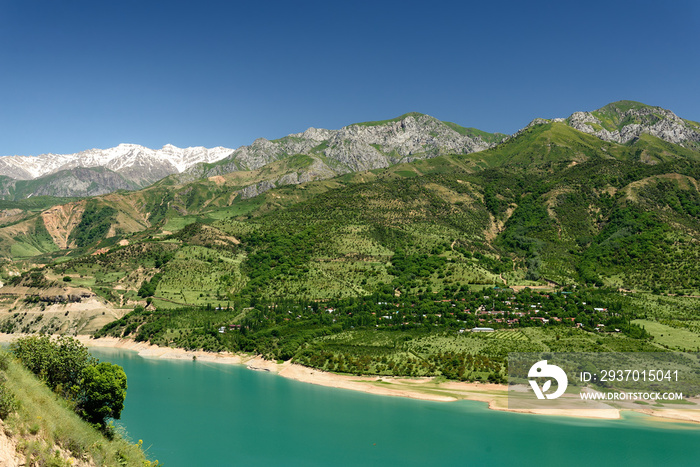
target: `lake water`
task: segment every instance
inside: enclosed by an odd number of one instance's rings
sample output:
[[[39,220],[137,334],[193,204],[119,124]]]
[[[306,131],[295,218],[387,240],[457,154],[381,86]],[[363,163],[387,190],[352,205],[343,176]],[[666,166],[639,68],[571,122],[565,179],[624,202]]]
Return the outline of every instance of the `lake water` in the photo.
[[[134,441],[142,439],[151,459],[157,459],[168,467],[188,466],[269,465],[476,465],[569,466],[573,465],[668,466],[700,465],[700,426],[659,422],[638,414],[625,414],[623,420],[601,421],[488,411],[486,404],[469,401],[442,403],[374,395],[301,383],[264,372],[251,371],[242,366],[142,358],[134,352],[108,349],[93,349],[92,353],[102,361],[109,361],[124,366],[128,379],[127,398],[120,422]]]

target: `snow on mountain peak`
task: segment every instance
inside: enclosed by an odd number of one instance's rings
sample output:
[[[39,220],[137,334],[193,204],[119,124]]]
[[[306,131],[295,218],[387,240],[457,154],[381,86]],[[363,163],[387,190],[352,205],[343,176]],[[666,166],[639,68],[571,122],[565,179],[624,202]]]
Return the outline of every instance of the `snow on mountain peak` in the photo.
[[[162,149],[155,150],[136,144],[122,143],[115,147],[106,149],[91,149],[73,154],[43,154],[35,157],[29,156],[10,156],[0,157],[0,175],[5,175],[17,179],[32,179],[67,169],[79,167],[106,167],[114,171],[118,172],[136,167],[146,170],[150,167],[157,167],[159,171],[174,172],[181,172],[194,165],[201,162],[215,162],[231,154],[233,149],[218,147],[210,149],[199,147],[179,148],[171,144],[164,145]]]

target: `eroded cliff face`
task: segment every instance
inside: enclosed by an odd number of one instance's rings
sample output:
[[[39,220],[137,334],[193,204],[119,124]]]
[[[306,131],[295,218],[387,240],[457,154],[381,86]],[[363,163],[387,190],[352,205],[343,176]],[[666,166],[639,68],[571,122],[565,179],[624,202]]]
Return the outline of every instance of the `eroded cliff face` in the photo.
[[[66,249],[70,246],[69,241],[69,236],[73,229],[80,223],[85,207],[83,202],[75,202],[53,207],[41,213],[44,224],[49,234],[57,246],[62,249]]]
[[[466,154],[487,149],[493,145],[477,137],[473,138],[459,133],[442,122],[427,115],[409,116],[399,121],[375,126],[351,125],[336,132],[328,141],[328,148],[324,149],[323,154],[330,159],[336,160],[353,171],[359,171],[386,167],[395,163],[449,154]]]

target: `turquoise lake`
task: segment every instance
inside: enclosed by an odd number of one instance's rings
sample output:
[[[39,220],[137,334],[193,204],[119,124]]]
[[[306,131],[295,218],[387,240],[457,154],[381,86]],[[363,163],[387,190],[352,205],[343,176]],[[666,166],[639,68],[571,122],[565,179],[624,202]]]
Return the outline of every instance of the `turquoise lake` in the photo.
[[[466,401],[443,403],[373,395],[297,382],[264,372],[251,371],[242,366],[142,358],[135,352],[107,349],[92,349],[92,353],[101,360],[124,366],[128,379],[127,398],[119,425],[123,425],[134,442],[142,438],[150,459],[157,459],[167,467],[250,465],[402,465],[486,465],[563,466],[580,465],[671,466],[700,465],[700,426],[653,421],[640,414],[626,414],[622,420],[601,421],[489,411],[484,403]]]

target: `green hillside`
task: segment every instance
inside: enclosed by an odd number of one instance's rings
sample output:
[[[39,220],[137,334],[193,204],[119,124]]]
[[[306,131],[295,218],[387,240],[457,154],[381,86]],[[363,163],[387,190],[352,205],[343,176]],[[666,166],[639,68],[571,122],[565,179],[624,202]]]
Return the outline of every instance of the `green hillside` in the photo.
[[[11,251],[5,268],[25,273],[7,281],[22,285],[37,274],[49,281],[87,287],[115,305],[137,309],[99,332],[181,347],[257,352],[326,369],[383,374],[441,375],[462,379],[501,378],[506,349],[599,349],[660,350],[667,348],[658,330],[666,326],[700,335],[697,297],[700,293],[700,152],[644,134],[624,145],[604,141],[559,122],[536,123],[495,147],[478,153],[442,156],[319,180],[271,186],[269,182],[308,170],[320,156],[296,155],[251,171],[239,171],[184,183],[174,176],[134,193],[117,193],[80,202],[81,218],[63,216],[69,249],[59,249],[40,234],[39,216],[0,229],[1,240],[22,249],[23,257]],[[505,333],[496,341],[470,341],[456,348],[436,344],[474,326],[488,326]],[[461,361],[457,374],[445,364],[447,347]],[[381,332],[377,342],[392,350],[367,349],[371,331]],[[547,316],[521,311],[548,302]],[[476,354],[490,356],[484,368],[472,366]],[[636,108],[634,103],[615,103],[609,112]],[[48,239],[58,238],[53,225]]]
[[[632,123],[645,124],[651,124],[655,123],[663,118],[661,114],[654,111],[654,107],[635,101],[624,100],[611,103],[591,113],[600,120],[604,128],[610,131],[619,130],[624,126]],[[648,114],[640,117],[633,117],[623,115],[630,110],[643,110],[650,111]]]
[[[501,141],[508,136],[499,132],[493,133],[489,133],[475,128],[467,127],[463,127],[455,123],[451,122],[442,122],[446,125],[457,132],[462,135],[473,137],[479,137],[486,142],[495,143],[501,142]]]
[[[700,288],[693,260],[698,233],[698,153],[646,135],[631,146],[605,142],[557,122],[533,126],[495,148],[476,154],[439,157],[367,172],[354,173],[328,180],[280,187],[251,198],[230,195],[245,186],[291,172],[312,163],[309,156],[299,156],[274,163],[256,171],[234,173],[221,178],[174,186],[165,181],[133,194],[112,195],[87,202],[80,221],[67,239],[78,247],[111,247],[122,230],[132,244],[143,240],[174,246],[184,261],[191,259],[190,249],[209,248],[202,244],[191,246],[185,238],[168,235],[195,221],[210,225],[215,235],[241,240],[235,251],[207,253],[226,275],[238,276],[237,287],[217,286],[217,295],[236,295],[245,289],[254,255],[261,249],[274,249],[275,242],[287,239],[298,247],[304,234],[303,263],[307,273],[285,272],[265,283],[265,294],[308,293],[312,298],[370,293],[378,286],[396,281],[396,274],[389,274],[391,258],[397,253],[434,255],[447,259],[455,281],[479,284],[547,279],[560,284],[608,285],[633,289],[694,293]],[[14,236],[14,258],[51,251],[49,236],[41,237],[41,222],[37,219],[33,228]],[[177,290],[180,280],[161,270],[168,299],[181,303],[200,303],[181,299],[185,290]],[[410,289],[443,284],[446,270],[433,277],[424,277],[396,286]],[[137,214],[144,219],[127,230],[124,219],[135,219]],[[53,268],[61,274],[71,262],[63,262]],[[138,213],[128,213],[119,206],[132,208],[138,206]],[[185,287],[200,281],[183,280]],[[484,258],[474,262],[475,252]]]

